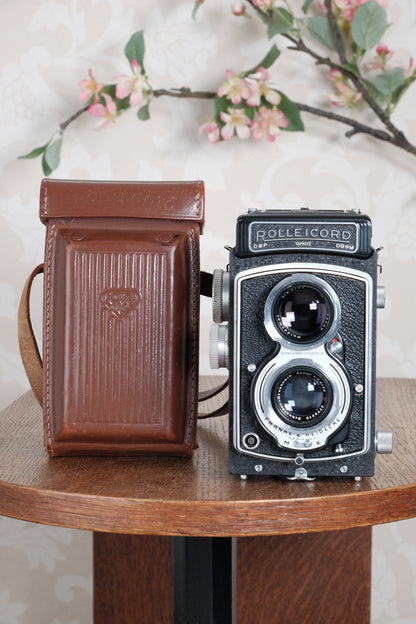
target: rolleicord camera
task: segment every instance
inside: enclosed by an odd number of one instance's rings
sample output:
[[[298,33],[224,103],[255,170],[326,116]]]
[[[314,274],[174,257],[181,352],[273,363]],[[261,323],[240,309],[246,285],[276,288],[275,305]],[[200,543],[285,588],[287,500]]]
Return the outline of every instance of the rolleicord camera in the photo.
[[[228,270],[215,270],[213,284],[213,323],[210,339],[210,359],[212,368],[228,367],[230,377],[230,418],[229,467],[231,473],[242,475],[277,475],[295,479],[310,479],[319,476],[342,476],[359,478],[373,475],[375,452],[392,452],[391,432],[375,432],[375,383],[376,307],[384,307],[384,289],[377,286],[378,252],[371,247],[371,220],[357,212],[300,210],[251,211],[237,220],[236,246],[231,250]]]

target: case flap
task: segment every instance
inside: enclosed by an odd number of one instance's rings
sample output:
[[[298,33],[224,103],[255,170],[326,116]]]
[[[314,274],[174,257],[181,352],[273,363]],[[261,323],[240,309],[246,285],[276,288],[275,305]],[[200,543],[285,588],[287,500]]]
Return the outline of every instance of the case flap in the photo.
[[[49,178],[42,180],[40,202],[40,218],[44,222],[51,218],[100,217],[114,217],[185,220],[202,223],[204,218],[204,185],[203,181],[181,182],[142,182],[57,180]]]

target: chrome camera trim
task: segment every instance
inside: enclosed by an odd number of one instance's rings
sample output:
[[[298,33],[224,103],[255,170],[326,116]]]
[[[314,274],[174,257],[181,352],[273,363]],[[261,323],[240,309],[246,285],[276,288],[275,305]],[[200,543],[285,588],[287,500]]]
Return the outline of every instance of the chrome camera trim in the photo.
[[[365,353],[365,377],[362,381],[364,392],[364,431],[362,448],[352,453],[338,453],[334,456],[313,458],[305,456],[304,462],[316,462],[337,461],[341,457],[350,457],[365,454],[371,446],[371,436],[370,419],[372,400],[372,363],[371,358],[373,338],[371,324],[373,313],[373,278],[367,273],[344,266],[334,265],[329,266],[317,263],[289,263],[258,267],[242,271],[234,277],[234,323],[233,362],[234,371],[233,404],[233,443],[235,448],[243,454],[265,459],[296,463],[296,452],[308,451],[325,446],[327,440],[347,420],[351,394],[350,384],[342,366],[326,353],[324,344],[328,343],[335,335],[340,322],[338,297],[333,298],[333,288],[313,274],[318,273],[323,276],[339,276],[363,282],[366,290],[365,329],[366,348]],[[334,305],[334,318],[325,335],[325,341],[299,345],[287,340],[277,330],[274,324],[272,329],[268,318],[264,320],[270,336],[280,344],[280,351],[258,371],[255,377],[253,393],[255,409],[259,421],[266,430],[273,435],[279,446],[295,451],[293,457],[266,454],[256,450],[249,450],[242,444],[240,421],[241,408],[240,403],[241,367],[241,294],[242,286],[246,280],[274,274],[296,274],[287,278],[302,281],[309,278],[314,284],[317,279],[321,288],[323,283]],[[299,427],[292,427],[280,419],[271,405],[270,394],[271,386],[285,367],[291,368],[299,364],[321,372],[339,389],[339,395],[334,406],[330,410],[325,419],[315,426],[302,428],[305,433],[312,434],[309,438],[315,446],[311,446],[305,435],[302,439]],[[324,427],[331,427],[330,433],[320,432]],[[289,445],[283,440],[285,436],[289,441]],[[289,344],[291,349],[289,365]]]

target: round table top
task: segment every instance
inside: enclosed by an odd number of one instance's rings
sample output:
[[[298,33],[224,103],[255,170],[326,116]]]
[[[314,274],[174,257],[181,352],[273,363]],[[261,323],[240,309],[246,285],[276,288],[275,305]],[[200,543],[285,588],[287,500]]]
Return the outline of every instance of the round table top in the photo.
[[[392,455],[377,455],[375,476],[358,482],[349,478],[322,478],[312,482],[290,481],[275,477],[250,477],[245,481],[228,473],[227,416],[200,421],[198,427],[198,448],[191,459],[163,457],[76,457],[48,458],[43,447],[42,412],[32,393],[28,392],[0,413],[0,514],[29,521],[87,530],[134,534],[212,536],[240,536],[300,533],[367,526],[416,517],[416,380],[396,379],[379,379],[377,385],[377,407],[376,428],[393,430],[394,437],[394,451]],[[215,385],[215,378],[201,380],[206,385]]]

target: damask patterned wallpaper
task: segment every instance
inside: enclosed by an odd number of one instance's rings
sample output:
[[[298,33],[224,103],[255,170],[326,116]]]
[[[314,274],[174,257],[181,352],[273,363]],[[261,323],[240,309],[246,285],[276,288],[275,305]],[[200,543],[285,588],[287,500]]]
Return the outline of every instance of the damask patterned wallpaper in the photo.
[[[160,98],[152,104],[150,121],[139,122],[131,110],[103,131],[95,131],[96,120],[85,115],[72,124],[65,139],[60,167],[53,177],[99,179],[164,180],[204,179],[206,186],[207,218],[202,243],[202,266],[208,270],[226,265],[225,245],[233,244],[235,218],[249,207],[272,207],[358,208],[373,218],[375,246],[381,246],[382,279],[387,291],[387,308],[379,313],[378,376],[415,377],[416,367],[416,338],[413,331],[416,291],[413,287],[416,258],[415,158],[393,147],[362,136],[345,139],[340,125],[304,115],[307,133],[282,133],[275,143],[232,141],[212,146],[197,128],[211,116],[210,102]],[[1,320],[0,371],[1,406],[5,406],[28,388],[18,352],[16,332],[16,312],[21,288],[32,267],[42,260],[44,229],[38,218],[38,200],[41,172],[39,161],[17,161],[16,157],[46,142],[58,125],[80,107],[77,85],[92,67],[97,79],[106,83],[129,69],[122,49],[133,31],[145,29],[146,69],[154,86],[215,90],[223,80],[225,68],[240,71],[251,67],[265,55],[270,45],[262,35],[262,26],[231,16],[230,0],[206,0],[195,22],[191,19],[192,0],[158,0],[152,3],[122,0],[0,0],[0,96],[1,100],[0,187]],[[0,624],[87,624],[92,621],[92,550],[90,534],[0,518]],[[374,529],[373,564],[373,624],[416,624],[416,520]],[[321,106],[330,87],[323,70],[292,52],[284,51],[272,72],[274,82],[295,100]],[[403,64],[415,53],[416,3],[412,0],[390,0],[389,17],[393,23],[385,38]],[[415,143],[416,139],[415,85],[394,113],[394,120]],[[210,321],[209,303],[203,303],[201,325],[201,371],[208,372],[207,338]],[[34,313],[40,327],[40,292],[35,294]]]

